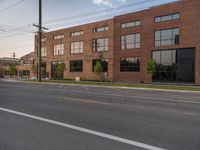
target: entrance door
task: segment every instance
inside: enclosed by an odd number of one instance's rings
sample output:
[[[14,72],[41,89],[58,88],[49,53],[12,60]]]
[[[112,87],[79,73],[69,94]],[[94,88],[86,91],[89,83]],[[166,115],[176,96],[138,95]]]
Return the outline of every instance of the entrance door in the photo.
[[[190,82],[194,81],[194,49],[181,49],[177,50],[177,55],[176,62],[177,68],[176,73],[176,77],[178,81],[183,81]]]

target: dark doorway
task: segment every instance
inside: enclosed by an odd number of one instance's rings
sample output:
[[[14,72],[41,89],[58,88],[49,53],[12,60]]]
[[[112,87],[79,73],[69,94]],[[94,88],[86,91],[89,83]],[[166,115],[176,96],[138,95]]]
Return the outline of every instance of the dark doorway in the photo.
[[[176,73],[176,77],[178,81],[183,81],[190,82],[194,81],[194,49],[179,49],[181,50],[177,50],[176,64],[177,66]]]

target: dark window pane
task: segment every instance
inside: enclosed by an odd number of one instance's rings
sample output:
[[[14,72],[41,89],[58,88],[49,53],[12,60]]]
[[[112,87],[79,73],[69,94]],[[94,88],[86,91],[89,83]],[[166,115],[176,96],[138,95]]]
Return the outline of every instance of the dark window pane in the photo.
[[[70,72],[82,72],[83,70],[83,61],[81,60],[73,60],[75,61],[70,61]]]
[[[139,72],[140,70],[140,58],[139,57],[135,57],[133,58],[121,58],[120,65],[120,71],[123,72]]]

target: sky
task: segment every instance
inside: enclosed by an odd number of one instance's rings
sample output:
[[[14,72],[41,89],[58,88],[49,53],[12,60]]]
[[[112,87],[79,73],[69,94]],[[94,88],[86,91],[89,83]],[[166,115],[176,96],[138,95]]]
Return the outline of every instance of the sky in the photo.
[[[117,15],[141,10],[146,9],[150,7],[167,3],[177,1],[175,0],[42,0],[42,14],[43,26],[48,28],[50,30],[46,31],[46,32],[86,23],[92,22],[104,19],[111,18]],[[32,25],[38,23],[38,0],[0,0],[0,57],[11,57],[13,53],[16,53],[16,57],[20,57],[30,52],[34,51],[34,36],[36,31],[37,33],[37,28]]]

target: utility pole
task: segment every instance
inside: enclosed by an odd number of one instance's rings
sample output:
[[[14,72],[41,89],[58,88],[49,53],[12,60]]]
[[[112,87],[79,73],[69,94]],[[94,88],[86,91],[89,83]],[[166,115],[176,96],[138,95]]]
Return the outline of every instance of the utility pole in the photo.
[[[42,62],[41,50],[42,46],[42,33],[43,33],[42,29],[47,30],[48,30],[48,28],[42,27],[42,0],[39,0],[39,23],[38,25],[34,24],[32,25],[38,28],[38,52],[37,50],[38,56],[38,81],[41,82],[42,80],[41,64]]]
[[[39,40],[37,41],[39,42],[38,47],[39,45],[38,50],[38,55],[39,59],[38,66],[38,81],[41,82],[42,81],[41,72],[41,53],[42,39],[42,0],[39,0],[39,26],[38,30],[39,28],[38,37]]]

